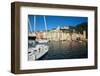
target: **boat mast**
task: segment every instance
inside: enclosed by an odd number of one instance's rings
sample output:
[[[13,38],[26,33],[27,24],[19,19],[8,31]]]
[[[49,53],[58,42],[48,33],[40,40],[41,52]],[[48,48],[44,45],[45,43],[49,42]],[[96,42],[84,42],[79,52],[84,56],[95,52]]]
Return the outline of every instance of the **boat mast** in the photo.
[[[44,18],[45,30],[47,33],[47,25],[45,15]]]
[[[47,25],[45,15],[44,18],[44,23],[45,27],[46,37],[47,39]]]
[[[32,34],[32,29],[31,24],[29,18],[28,19],[28,20],[30,31]]]
[[[36,16],[34,16],[34,32],[35,34],[35,30],[36,22]]]

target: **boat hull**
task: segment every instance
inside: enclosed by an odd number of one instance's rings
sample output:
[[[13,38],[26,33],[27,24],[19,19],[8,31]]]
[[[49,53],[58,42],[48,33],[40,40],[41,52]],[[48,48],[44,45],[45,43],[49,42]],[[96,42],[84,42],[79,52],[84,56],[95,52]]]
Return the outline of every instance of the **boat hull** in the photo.
[[[28,50],[28,60],[37,60],[43,56],[48,52],[49,48],[49,47],[46,43],[48,42],[44,42],[43,44],[43,40],[42,42],[38,43],[33,47],[29,47]],[[34,41],[33,40],[33,42],[34,42]]]

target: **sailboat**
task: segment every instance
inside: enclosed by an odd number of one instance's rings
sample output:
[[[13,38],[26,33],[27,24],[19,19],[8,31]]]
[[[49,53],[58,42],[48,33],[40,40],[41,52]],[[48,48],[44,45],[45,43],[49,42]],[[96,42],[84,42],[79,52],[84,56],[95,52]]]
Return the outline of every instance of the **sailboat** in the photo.
[[[43,56],[47,53],[49,49],[47,37],[47,29],[46,20],[45,16],[43,17],[44,19],[45,33],[44,31],[45,35],[45,38],[39,39],[37,39],[36,28],[35,30],[36,22],[36,16],[34,16],[34,32],[31,32],[30,33],[28,37],[28,46],[29,44],[28,51],[28,60],[37,60]],[[30,20],[28,19],[29,24],[30,28],[31,31],[32,31]]]

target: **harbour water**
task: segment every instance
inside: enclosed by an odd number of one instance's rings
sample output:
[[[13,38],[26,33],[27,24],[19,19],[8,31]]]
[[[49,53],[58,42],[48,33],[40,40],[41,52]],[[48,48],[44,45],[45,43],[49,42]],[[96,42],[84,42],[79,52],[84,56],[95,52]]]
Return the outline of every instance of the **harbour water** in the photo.
[[[85,41],[82,42],[78,41],[50,41],[49,44],[49,50],[45,55],[38,59],[39,60],[48,60],[63,59],[77,59],[84,58],[88,58],[88,53],[87,42]]]

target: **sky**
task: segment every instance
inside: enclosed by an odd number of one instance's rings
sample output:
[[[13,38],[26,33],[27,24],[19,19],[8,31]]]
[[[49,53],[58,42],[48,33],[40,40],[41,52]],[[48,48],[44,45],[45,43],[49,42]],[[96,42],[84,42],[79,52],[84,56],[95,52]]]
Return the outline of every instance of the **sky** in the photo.
[[[75,26],[79,24],[84,22],[88,22],[88,18],[86,17],[81,17],[67,16],[45,16],[46,22],[47,26],[47,30],[49,30],[53,28],[56,28],[58,26],[62,27],[65,26]],[[35,14],[36,20],[36,26],[35,30],[38,31],[46,30],[45,29],[44,25],[45,27],[44,22],[44,17],[43,19],[44,16],[42,15],[38,15],[36,16]],[[29,32],[35,31],[34,30],[34,15],[28,15],[28,28]]]

